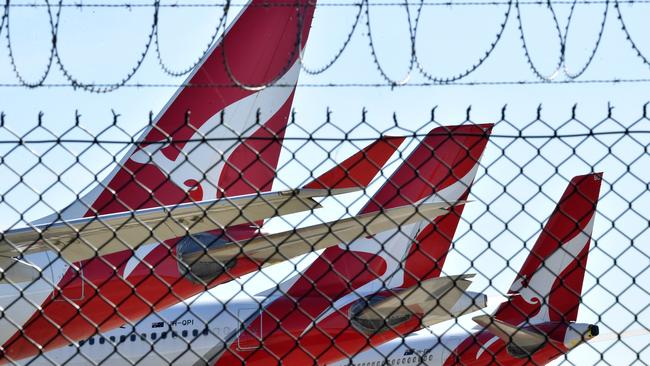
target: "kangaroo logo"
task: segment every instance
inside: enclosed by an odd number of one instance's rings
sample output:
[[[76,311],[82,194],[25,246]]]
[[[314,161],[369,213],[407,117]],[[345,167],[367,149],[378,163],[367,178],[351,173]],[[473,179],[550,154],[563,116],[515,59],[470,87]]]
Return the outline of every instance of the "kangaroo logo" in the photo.
[[[231,154],[240,143],[248,138],[277,113],[293,93],[294,88],[285,85],[296,85],[301,64],[297,62],[277,81],[278,87],[268,87],[237,101],[211,117],[197,129],[190,139],[179,151],[176,158],[170,159],[162,151],[173,147],[174,141],[166,143],[161,142],[143,146],[129,158],[136,163],[154,165],[177,186],[187,192],[190,197],[197,201],[217,198],[219,177]],[[259,124],[257,120],[258,112],[260,117]]]
[[[426,220],[404,226],[398,229],[386,231],[369,238],[362,238],[351,243],[346,247],[350,251],[374,254],[379,255],[386,264],[386,269],[383,273],[379,274],[372,280],[335,301],[330,307],[319,315],[302,333],[303,335],[321,321],[348,305],[366,295],[375,293],[383,288],[391,289],[403,285],[405,276],[403,263],[420,230],[430,223]],[[460,198],[470,187],[479,168],[479,164],[477,162],[474,167],[464,176],[460,179],[430,196],[420,200],[416,205],[440,201],[452,203],[457,202]],[[345,245],[341,244],[341,248],[346,249]]]
[[[549,302],[552,289],[558,278],[577,258],[580,253],[590,241],[591,235],[593,228],[595,215],[593,215],[585,228],[578,233],[570,240],[556,250],[547,258],[544,261],[530,278],[521,278],[513,284],[509,292],[519,294],[519,298],[529,304],[540,308],[535,314],[530,314],[528,322],[532,324],[541,323],[550,321],[549,308]]]

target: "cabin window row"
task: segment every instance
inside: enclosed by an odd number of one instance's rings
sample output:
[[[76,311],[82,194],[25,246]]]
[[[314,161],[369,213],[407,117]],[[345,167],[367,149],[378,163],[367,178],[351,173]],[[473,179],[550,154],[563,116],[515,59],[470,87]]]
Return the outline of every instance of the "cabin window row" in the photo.
[[[427,355],[420,357],[415,356],[413,357],[406,357],[395,359],[388,361],[380,361],[364,362],[360,363],[352,364],[352,366],[368,366],[401,365],[405,365],[410,364],[421,363],[429,361],[433,361],[433,355],[429,354],[431,355]]]
[[[166,339],[169,337],[173,338],[180,337],[186,338],[190,336],[190,331],[186,330],[179,332],[173,331],[153,332],[149,334],[145,333],[126,335],[105,337],[101,336],[93,337],[79,342],[80,347],[86,344],[91,345],[99,344],[102,345],[108,342],[113,344],[126,342],[127,340],[133,342],[139,339],[143,341],[149,339],[153,341],[160,339]],[[209,329],[204,329],[201,331],[195,329],[191,331],[191,336],[195,338],[201,335],[205,336],[209,335]]]

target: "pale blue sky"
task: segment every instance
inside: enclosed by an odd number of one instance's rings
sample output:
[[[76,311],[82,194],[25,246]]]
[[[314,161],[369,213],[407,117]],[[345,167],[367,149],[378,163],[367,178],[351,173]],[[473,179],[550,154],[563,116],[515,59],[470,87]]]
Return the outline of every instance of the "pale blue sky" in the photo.
[[[493,138],[483,158],[484,167],[472,191],[475,202],[468,206],[445,270],[450,274],[469,272],[481,273],[471,289],[496,294],[506,291],[514,274],[497,255],[514,259],[509,263],[516,271],[525,257],[524,244],[529,248],[571,176],[593,170],[606,172],[594,235],[597,240],[589,262],[589,272],[581,321],[599,322],[604,332],[623,329],[639,313],[634,329],[650,324],[650,310],[646,309],[650,291],[648,211],[650,206],[648,135],[636,135],[617,142],[620,136],[555,141]],[[305,136],[303,130],[327,137],[342,136],[341,129],[357,137],[373,137],[379,131],[426,133],[434,124],[428,123],[434,105],[438,122],[450,124],[464,122],[468,105],[474,122],[499,122],[502,108],[507,103],[507,122],[497,123],[494,135],[510,135],[525,127],[526,134],[547,134],[551,129],[535,119],[537,107],[541,104],[543,121],[565,133],[585,131],[585,127],[570,119],[572,106],[577,103],[577,118],[588,126],[596,126],[607,117],[607,102],[612,102],[614,118],[626,127],[641,118],[643,104],[650,100],[649,83],[446,86],[412,86],[426,80],[415,70],[405,87],[299,87],[294,103],[298,126],[291,126],[287,136]],[[75,110],[80,111],[82,128],[75,128],[65,137],[82,138],[101,133],[101,138],[128,139],[145,125],[149,111],[158,112],[176,88],[124,88],[108,94],[98,95],[69,88],[43,88],[33,89],[0,87],[0,109],[6,113],[5,126],[19,136],[35,127],[39,110],[44,112],[43,126],[60,136],[74,125]],[[65,206],[94,179],[93,174],[103,174],[123,146],[54,145],[0,145],[4,160],[0,168],[0,191],[5,199],[0,204],[0,224],[4,229],[20,219],[18,212],[27,212],[26,219],[34,219]],[[83,82],[113,83],[125,76],[143,50],[152,17],[153,8],[66,8],[62,12],[58,39],[60,53],[66,67]],[[415,41],[419,59],[430,73],[442,76],[457,74],[476,62],[494,39],[508,6],[438,6],[426,5]],[[160,15],[160,42],[163,60],[173,69],[183,69],[192,64],[206,47],[222,10],[218,8],[162,8]],[[614,6],[610,2],[601,45],[591,66],[578,80],[650,78],[650,71],[627,42]],[[18,68],[27,80],[38,80],[49,55],[49,29],[46,8],[11,8],[11,40]],[[371,27],[379,61],[391,79],[403,79],[408,70],[410,53],[407,17],[403,6],[371,6]],[[332,67],[320,75],[301,74],[300,84],[359,83],[385,83],[371,57],[365,12],[346,50]],[[505,81],[536,80],[527,63],[519,37],[517,13],[513,5],[500,42],[486,62],[464,81]],[[356,7],[318,6],[305,56],[305,65],[311,69],[326,64],[341,47],[358,11]],[[521,4],[521,17],[533,61],[545,75],[553,73],[560,46],[547,6]],[[581,67],[593,47],[606,4],[577,5],[567,44],[566,65],[570,72]],[[286,141],[276,188],[300,186],[310,174],[290,159],[292,150],[303,165],[314,169],[316,175],[331,166],[325,150],[312,143]],[[620,4],[624,19],[641,51],[650,56],[649,4]],[[600,341],[592,346],[608,350],[603,358],[613,364],[628,364],[650,339],[647,335],[626,340],[632,347]],[[163,74],[152,48],[132,82],[176,84],[184,80]],[[0,35],[0,84],[17,83],[8,58],[5,28]],[[568,357],[576,364],[591,364],[599,354],[584,345]],[[342,216],[345,206],[329,199],[319,218],[330,219]],[[245,284],[247,291],[256,292],[272,284],[259,276]],[[569,4],[554,4],[562,33],[565,28]],[[281,279],[292,266],[282,265],[264,271],[273,280]],[[55,64],[45,83],[66,82]],[[350,143],[334,151],[333,158],[342,159],[353,150]],[[332,125],[320,130],[328,106],[332,111]],[[624,128],[609,119],[598,130],[618,130]],[[356,129],[363,108],[367,108],[367,125]],[[641,120],[634,129],[650,130],[649,120]],[[119,113],[118,128],[112,126],[112,109]],[[0,129],[0,140],[13,138],[7,130]],[[236,284],[219,288],[219,293],[234,291]],[[40,138],[49,136],[39,129],[29,137]],[[523,178],[515,165],[526,165]],[[398,117],[399,129],[394,127],[393,113]],[[73,162],[75,153],[85,168]],[[277,219],[272,227],[286,227]],[[60,174],[61,182],[49,188]],[[647,350],[640,360],[650,360]],[[515,201],[528,202],[523,208]],[[418,7],[410,6],[412,16]]]

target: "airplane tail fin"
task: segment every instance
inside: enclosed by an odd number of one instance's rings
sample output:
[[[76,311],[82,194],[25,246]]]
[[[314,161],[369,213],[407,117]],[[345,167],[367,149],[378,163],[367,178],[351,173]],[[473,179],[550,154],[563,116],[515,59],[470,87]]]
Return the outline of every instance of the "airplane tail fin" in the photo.
[[[509,291],[510,298],[499,307],[494,316],[496,320],[514,325],[525,323],[536,324],[551,322],[573,322],[577,319],[595,215],[602,178],[602,172],[573,177],[571,181],[542,231],[537,241],[518,274]]]
[[[339,189],[354,188],[358,187],[365,188],[372,180],[403,142],[406,138],[402,137],[386,136],[377,140],[360,151],[351,156],[341,163],[318,177],[308,184],[303,187],[307,189]]]
[[[315,295],[333,299],[363,288],[377,290],[382,287],[410,286],[417,282],[438,276],[454,235],[463,205],[453,205],[467,198],[469,188],[478,170],[478,162],[486,146],[492,124],[442,127],[432,130],[360,212],[365,214],[393,208],[433,201],[448,201],[451,207],[448,213],[430,221],[413,223],[369,237],[356,240],[345,247],[332,247],[327,249],[300,275],[289,283],[285,292],[291,296],[304,296],[314,291]]]
[[[492,124],[440,127],[432,130],[424,140],[390,178],[361,212],[370,212],[391,207],[395,205],[414,204],[421,201],[438,200],[449,202],[460,202],[466,200],[479,167],[479,162],[487,143],[492,128]],[[403,270],[394,279],[403,283],[392,283],[404,287],[415,286],[421,282],[440,275],[464,208],[464,203],[450,208],[449,213],[425,222],[418,223],[409,228],[403,227],[392,246],[400,248],[398,257],[402,262]],[[389,251],[388,256],[396,255],[389,247]]]
[[[288,120],[295,89],[301,67],[299,56],[307,41],[316,1],[298,0],[288,5],[279,0],[251,0],[218,42],[206,54],[204,58],[152,123],[143,133],[138,143],[130,149],[114,171],[101,183],[77,202],[66,209],[61,218],[66,219],[112,213],[191,201],[207,200],[221,197],[263,192],[271,189]]]

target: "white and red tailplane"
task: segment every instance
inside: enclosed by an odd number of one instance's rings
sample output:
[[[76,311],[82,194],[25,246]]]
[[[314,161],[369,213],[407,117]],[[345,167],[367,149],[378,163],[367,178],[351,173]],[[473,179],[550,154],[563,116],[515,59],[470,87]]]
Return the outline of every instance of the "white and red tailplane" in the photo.
[[[281,0],[251,0],[222,38],[208,53],[188,79],[143,134],[139,143],[131,149],[113,172],[97,187],[63,212],[62,218],[66,219],[128,211],[150,207],[268,191],[271,189],[294,94],[301,67],[299,56],[307,40],[316,1],[296,0],[289,7]]]
[[[510,299],[499,307],[494,315],[495,319],[515,325],[526,323],[535,324],[549,322],[567,323],[576,321],[581,295],[591,237],[602,178],[602,172],[574,177],[570,183],[549,219],[527,259],[518,274],[509,291]]]
[[[346,247],[335,247],[326,249],[288,290],[287,294],[293,297],[315,295],[333,301],[351,292],[362,290],[376,291],[385,287],[409,286],[416,282],[439,276],[463,209],[463,204],[452,208],[448,214],[440,216],[432,222],[424,222],[409,225],[368,238],[357,240]],[[486,146],[492,125],[465,125],[449,127],[439,127],[430,132],[421,143],[360,212],[364,214],[417,203],[431,199],[444,200],[450,202],[462,201],[466,198],[479,166],[478,162]]]

